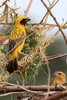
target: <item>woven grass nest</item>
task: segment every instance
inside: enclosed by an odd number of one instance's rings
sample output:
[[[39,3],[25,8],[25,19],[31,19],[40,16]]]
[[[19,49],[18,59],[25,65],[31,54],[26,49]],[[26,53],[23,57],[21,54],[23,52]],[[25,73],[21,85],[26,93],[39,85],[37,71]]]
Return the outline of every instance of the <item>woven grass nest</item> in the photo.
[[[18,63],[19,67],[17,71],[16,70],[16,74],[20,75],[18,76],[21,77],[20,72],[21,72],[24,78],[25,79],[29,78],[27,77],[32,78],[33,76],[33,78],[37,75],[40,68],[41,65],[42,67],[42,59],[44,58],[45,54],[45,45],[46,41],[45,37],[44,39],[45,35],[44,33],[40,33],[40,30],[37,28],[36,28],[33,26],[29,24],[30,25],[26,25],[25,29],[26,27],[26,32],[27,36],[25,42],[25,44],[21,52],[18,56]],[[3,70],[5,70],[4,73],[5,71],[4,77],[7,76],[9,77],[8,73],[5,67],[4,68]],[[3,65],[4,66],[5,66],[3,62],[4,62],[4,60],[2,61]],[[8,61],[9,60],[5,60],[7,64]],[[4,48],[6,48],[5,46]],[[8,46],[7,47],[8,49]],[[5,50],[6,52],[6,49]]]

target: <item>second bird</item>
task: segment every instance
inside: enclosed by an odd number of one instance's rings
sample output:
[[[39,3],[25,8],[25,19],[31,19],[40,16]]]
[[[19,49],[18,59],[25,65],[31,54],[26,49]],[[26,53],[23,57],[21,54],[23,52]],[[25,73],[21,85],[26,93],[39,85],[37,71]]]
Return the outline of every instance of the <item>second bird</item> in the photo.
[[[21,51],[24,45],[26,36],[25,25],[29,20],[30,22],[30,19],[24,16],[20,16],[22,17],[17,18],[15,22],[14,29],[12,31],[10,35],[9,42],[9,47],[8,51],[10,52],[9,55],[9,62],[7,66],[7,70],[10,74],[11,73],[18,69],[17,57],[18,55]]]
[[[55,77],[56,78],[52,79],[50,84],[51,86],[55,85],[59,85],[65,82],[66,80],[66,76],[63,72],[59,71],[57,71],[54,73]]]

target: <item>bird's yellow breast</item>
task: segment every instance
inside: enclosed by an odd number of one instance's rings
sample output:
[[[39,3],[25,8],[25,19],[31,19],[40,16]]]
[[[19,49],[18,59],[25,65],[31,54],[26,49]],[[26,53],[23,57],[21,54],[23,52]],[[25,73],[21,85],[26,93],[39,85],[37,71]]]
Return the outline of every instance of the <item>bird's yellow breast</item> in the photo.
[[[25,28],[23,27],[16,27],[18,26],[14,27],[14,29],[12,31],[10,35],[10,39],[13,40],[15,40],[19,38],[22,34],[24,31],[25,37],[26,35]]]
[[[26,33],[24,27],[22,27],[22,29],[19,27],[14,27],[14,28],[11,33],[10,38],[10,40],[15,40],[19,38],[19,36],[20,38],[23,32],[25,35],[26,38]],[[14,60],[12,59],[17,58],[17,56],[21,51],[24,45],[25,41],[25,38],[20,45],[11,53],[9,55],[9,60]]]
[[[53,81],[51,85],[51,86],[55,85],[59,85],[65,82],[66,81],[65,77],[63,78],[64,77],[60,78],[56,77],[57,78],[53,79]]]
[[[21,51],[24,45],[25,41],[25,39],[14,51],[10,54],[9,55],[9,60],[14,60],[12,59],[17,58],[17,56]]]

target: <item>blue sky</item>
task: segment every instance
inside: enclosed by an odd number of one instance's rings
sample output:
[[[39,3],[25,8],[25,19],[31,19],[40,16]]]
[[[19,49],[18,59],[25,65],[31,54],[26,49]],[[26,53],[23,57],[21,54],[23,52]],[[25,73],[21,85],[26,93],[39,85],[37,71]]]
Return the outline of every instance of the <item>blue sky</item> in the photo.
[[[41,0],[33,0],[33,2],[29,11],[28,15],[26,16],[31,17],[32,21],[37,22],[39,22],[45,14],[47,10],[46,9],[42,3]],[[67,18],[67,0],[59,0],[59,1],[55,7],[51,10],[54,15],[59,23],[62,23],[62,19],[63,17],[66,22]],[[25,11],[30,1],[31,0],[16,0],[17,4],[17,7],[21,7],[18,11],[18,12],[20,15],[24,15],[24,11]],[[10,0],[10,2],[8,2],[8,3],[10,7],[14,7],[14,0]],[[53,18],[52,20],[51,16],[49,16],[47,23],[54,23]],[[49,4],[47,0],[44,0],[44,1],[49,7]],[[0,5],[2,1],[3,1],[5,0],[0,0]],[[51,2],[54,0],[49,0]]]

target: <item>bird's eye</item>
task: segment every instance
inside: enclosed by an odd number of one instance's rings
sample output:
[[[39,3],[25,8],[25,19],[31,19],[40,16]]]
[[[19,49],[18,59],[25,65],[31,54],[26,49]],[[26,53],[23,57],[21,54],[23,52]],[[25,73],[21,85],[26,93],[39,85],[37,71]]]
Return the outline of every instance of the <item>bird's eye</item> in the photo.
[[[61,75],[61,73],[57,73],[60,75]]]

